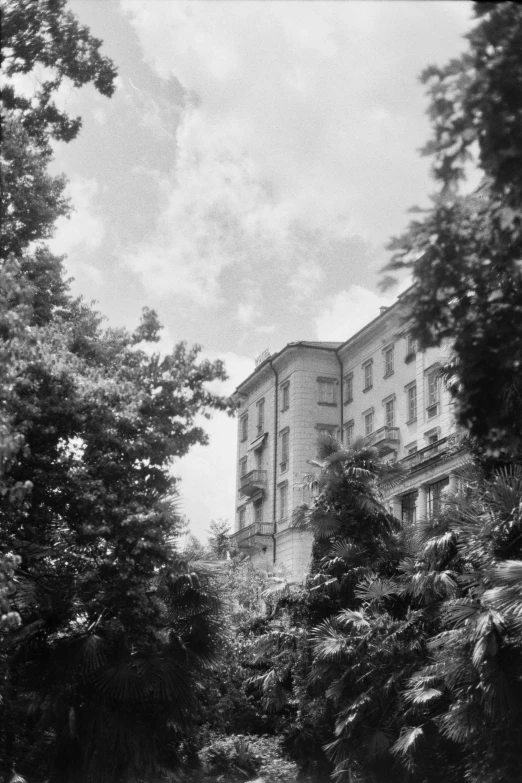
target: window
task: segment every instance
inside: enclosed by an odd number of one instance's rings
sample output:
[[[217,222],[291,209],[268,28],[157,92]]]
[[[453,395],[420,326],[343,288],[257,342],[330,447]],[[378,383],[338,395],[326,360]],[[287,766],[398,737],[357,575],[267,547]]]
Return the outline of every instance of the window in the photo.
[[[407,346],[406,361],[409,362],[415,357],[417,349],[416,341],[410,332],[407,337]]]
[[[280,434],[281,442],[281,461],[280,466],[281,472],[286,471],[288,467],[289,455],[289,428],[284,429]]]
[[[332,379],[322,378],[318,378],[319,404],[326,405],[336,405],[336,381]]]
[[[416,453],[418,449],[416,443],[411,443],[413,444],[410,444],[405,447],[406,455],[410,456]]]
[[[348,446],[352,444],[354,437],[354,424],[353,420],[346,423],[343,428],[344,434],[344,444]]]
[[[353,400],[353,373],[349,373],[351,374],[345,376],[344,380],[343,399],[345,404],[351,403]]]
[[[407,526],[415,524],[417,517],[416,511],[417,509],[417,492],[413,492],[406,495],[401,498],[401,517],[403,525]]]
[[[262,398],[257,404],[257,428],[258,436],[264,432],[264,406],[265,402]]]
[[[372,388],[373,384],[373,363],[371,359],[370,361],[363,365],[364,377],[364,386],[363,391],[366,391]]]
[[[433,370],[428,372],[426,377],[427,391],[427,412],[428,418],[432,418],[438,414],[439,392],[439,374],[438,370]]]
[[[246,519],[246,508],[244,507],[239,510],[239,529],[241,530],[245,527]]]
[[[416,420],[417,416],[417,388],[415,383],[410,385],[407,389],[407,411],[408,423]]]
[[[285,483],[279,486],[279,501],[280,519],[285,519],[287,515],[288,509],[287,505],[288,489],[288,485],[285,481]]]
[[[254,502],[254,520],[256,524],[263,524],[263,500],[258,500]]]
[[[444,497],[447,493],[449,489],[449,479],[446,478],[427,486],[427,513],[429,518],[431,518],[439,513],[444,503]]]
[[[393,374],[394,370],[394,349],[392,345],[384,350],[384,376],[385,378]]]
[[[256,468],[257,470],[261,470],[262,469],[263,459],[262,461],[263,454],[263,450],[264,449],[260,448],[255,451],[256,464]]]
[[[242,477],[246,475],[247,471],[247,457],[245,457],[240,460],[239,464],[240,468],[240,476]]]
[[[246,441],[248,437],[248,414],[245,414],[241,419],[241,441]]]
[[[385,402],[385,423],[387,427],[395,427],[395,401],[396,400],[392,399]]]
[[[289,409],[289,392],[290,382],[286,382],[281,388],[282,394],[282,411]]]
[[[373,433],[373,427],[374,415],[372,411],[364,415],[365,435],[367,436]]]
[[[438,442],[439,436],[438,437],[438,432],[433,432],[435,433],[428,433],[426,434],[426,438],[428,445],[432,445]]]

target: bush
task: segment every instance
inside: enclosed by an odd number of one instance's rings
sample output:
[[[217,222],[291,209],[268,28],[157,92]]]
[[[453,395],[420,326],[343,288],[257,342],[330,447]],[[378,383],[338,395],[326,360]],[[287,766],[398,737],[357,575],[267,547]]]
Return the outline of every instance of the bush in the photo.
[[[255,779],[261,783],[297,783],[297,767],[293,762],[286,760],[283,756],[279,738],[270,736],[258,736],[235,734],[227,736],[215,734],[210,743],[198,753],[202,765],[200,770],[192,774],[186,783],[205,783],[210,780],[219,783],[241,783]]]

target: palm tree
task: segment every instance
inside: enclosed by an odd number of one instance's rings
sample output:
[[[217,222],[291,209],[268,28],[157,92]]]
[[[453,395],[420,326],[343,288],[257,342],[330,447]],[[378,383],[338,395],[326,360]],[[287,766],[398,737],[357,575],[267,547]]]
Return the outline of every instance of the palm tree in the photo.
[[[522,777],[522,468],[513,466],[499,470],[487,481],[479,475],[468,477],[468,485],[447,507],[435,524],[425,523],[418,531],[419,555],[416,563],[405,568],[404,587],[412,598],[434,605],[440,622],[440,629],[428,642],[429,660],[411,678],[404,695],[405,707],[410,709],[412,723],[394,747],[395,752],[412,763],[424,736],[435,731],[463,749],[466,780],[481,783],[492,780],[513,783]]]
[[[119,609],[112,579],[104,580],[98,552],[66,543],[63,530],[59,546],[40,548],[28,571],[19,568],[12,603],[24,619],[24,625],[4,638],[2,647],[6,673],[2,703],[4,732],[2,754],[6,760],[18,758],[17,772],[35,782],[47,780],[51,783],[131,783],[153,779],[160,781],[183,765],[183,744],[198,710],[197,687],[213,661],[222,628],[221,606],[212,575],[200,564],[197,571],[176,553],[176,535],[161,540],[162,563],[134,575],[125,574],[129,614],[125,617]],[[155,515],[175,517],[177,503],[157,498]],[[149,511],[147,518],[154,532],[154,515]],[[6,768],[4,778],[10,782],[13,769]]]
[[[302,506],[296,511],[295,526],[309,529],[315,534],[309,585],[309,590],[324,602],[326,595],[337,597],[330,609],[349,606],[354,599],[355,585],[363,576],[376,570],[389,570],[390,561],[400,556],[399,538],[400,522],[382,505],[384,487],[401,481],[402,471],[397,464],[383,462],[376,448],[368,446],[362,438],[349,447],[344,447],[329,435],[323,435],[319,440],[318,461],[311,463],[318,471],[307,478],[307,485],[315,494],[311,506]]]
[[[398,587],[391,588],[387,577],[401,557],[400,524],[383,506],[381,493],[384,482],[399,481],[401,474],[397,467],[381,461],[377,450],[366,445],[362,439],[347,449],[328,436],[320,438],[318,461],[312,463],[317,471],[306,480],[315,495],[311,505],[299,508],[294,518],[294,526],[312,530],[315,537],[311,570],[305,590],[281,597],[272,610],[271,630],[257,645],[258,657],[265,665],[255,680],[267,709],[287,711],[285,730],[287,748],[309,775],[318,780],[326,779],[335,770],[340,774],[336,746],[345,742],[346,737],[340,735],[346,701],[354,692],[347,678],[347,671],[358,677],[362,671],[354,669],[351,620],[357,616],[358,631],[366,633],[364,616],[350,611],[360,608],[362,599],[357,594],[357,585],[366,578],[365,587],[374,599],[378,581],[381,597],[398,593]],[[288,718],[288,704],[293,708],[292,718]],[[322,749],[326,745],[331,762]]]

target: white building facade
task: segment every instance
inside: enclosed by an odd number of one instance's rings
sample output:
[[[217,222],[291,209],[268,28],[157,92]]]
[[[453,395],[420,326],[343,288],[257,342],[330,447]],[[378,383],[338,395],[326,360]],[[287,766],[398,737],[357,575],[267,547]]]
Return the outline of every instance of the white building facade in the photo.
[[[235,531],[231,540],[240,550],[250,554],[255,565],[266,572],[283,575],[290,581],[301,581],[308,571],[313,537],[310,533],[292,528],[292,514],[296,507],[310,500],[304,485],[305,478],[311,471],[310,460],[316,459],[318,434],[326,431],[347,445],[362,436],[379,448],[384,459],[399,461],[405,469],[405,479],[384,500],[392,512],[407,525],[434,513],[447,492],[456,488],[459,470],[466,462],[465,454],[458,447],[450,400],[441,378],[441,370],[448,357],[448,350],[442,348],[418,351],[407,329],[404,309],[400,299],[345,343],[306,341],[291,343],[274,355],[262,357],[253,373],[236,389],[235,396],[239,416]]]

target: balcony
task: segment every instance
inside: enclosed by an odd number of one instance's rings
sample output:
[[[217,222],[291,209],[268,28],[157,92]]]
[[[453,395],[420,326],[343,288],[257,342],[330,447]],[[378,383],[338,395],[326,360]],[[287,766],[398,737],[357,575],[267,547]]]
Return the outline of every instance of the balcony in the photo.
[[[384,455],[394,451],[397,452],[399,448],[400,432],[398,427],[383,426],[367,437],[367,445],[378,448],[381,454]]]
[[[454,440],[450,435],[439,440],[432,444],[400,460],[400,464],[407,470],[413,470],[419,467],[423,467],[428,463],[435,461],[447,453]]]
[[[237,547],[241,551],[247,553],[253,553],[267,548],[270,542],[273,531],[272,525],[257,522],[250,525],[235,533],[230,536],[230,542],[233,547]]]
[[[251,496],[259,492],[263,492],[266,490],[267,482],[267,470],[253,470],[240,477],[240,486],[239,493],[243,496]]]

